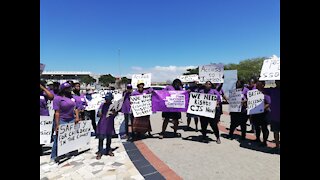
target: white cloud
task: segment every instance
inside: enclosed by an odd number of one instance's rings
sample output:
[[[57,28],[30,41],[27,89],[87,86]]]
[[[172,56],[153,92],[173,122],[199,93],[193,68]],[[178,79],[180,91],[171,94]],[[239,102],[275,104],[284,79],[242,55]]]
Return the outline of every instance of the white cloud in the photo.
[[[198,66],[175,66],[171,65],[169,66],[157,66],[149,68],[134,67],[130,67],[133,71],[127,74],[126,77],[128,78],[132,78],[132,74],[148,73],[152,73],[152,82],[165,82],[168,80],[172,81],[180,75],[188,71],[185,70],[192,68],[196,68]]]

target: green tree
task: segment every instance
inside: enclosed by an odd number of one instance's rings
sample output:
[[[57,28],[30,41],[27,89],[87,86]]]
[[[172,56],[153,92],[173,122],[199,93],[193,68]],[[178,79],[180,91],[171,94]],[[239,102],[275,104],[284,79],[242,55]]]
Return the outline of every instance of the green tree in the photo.
[[[131,79],[129,79],[126,77],[122,77],[121,79],[121,83],[126,84],[130,84],[131,83]]]
[[[100,76],[99,81],[102,85],[108,87],[110,83],[115,83],[115,79],[117,79],[110,74],[108,74]]]
[[[93,84],[91,83],[97,82],[95,81],[97,80],[92,77],[88,75],[80,77],[80,82],[88,84]]]
[[[199,67],[198,67],[194,69],[187,69],[188,72],[187,73],[183,73],[183,75],[197,74],[199,74]]]

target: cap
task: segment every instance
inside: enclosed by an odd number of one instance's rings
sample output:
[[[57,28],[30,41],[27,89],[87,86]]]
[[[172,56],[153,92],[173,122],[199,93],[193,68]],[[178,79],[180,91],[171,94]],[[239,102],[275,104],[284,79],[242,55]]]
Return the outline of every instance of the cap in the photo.
[[[61,90],[71,87],[71,85],[69,83],[65,82],[66,83],[62,83],[60,86],[60,90]]]

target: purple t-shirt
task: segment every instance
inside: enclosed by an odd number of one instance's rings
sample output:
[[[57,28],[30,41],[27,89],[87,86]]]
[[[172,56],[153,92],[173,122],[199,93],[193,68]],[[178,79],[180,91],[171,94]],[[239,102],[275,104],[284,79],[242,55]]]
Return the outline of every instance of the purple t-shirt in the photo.
[[[168,91],[175,91],[175,88],[171,85],[169,85],[164,88],[164,89]],[[181,88],[180,86],[179,90],[183,90],[182,86]]]
[[[84,110],[87,105],[87,103],[85,99],[85,95],[84,94],[80,94],[80,96],[79,96],[75,94],[73,96],[74,100],[75,98],[76,104],[76,108],[79,110]]]
[[[210,89],[208,93],[206,94],[212,94],[217,96],[217,101],[220,105],[221,101],[221,100],[219,92],[215,89]],[[205,93],[204,90],[206,89],[202,89],[198,92],[201,93]]]
[[[264,95],[264,100],[265,104],[269,104],[269,108],[265,111],[269,111],[270,113],[271,109],[271,97],[269,95],[265,94]]]
[[[280,122],[280,88],[268,88],[267,90],[266,88],[266,92],[271,95],[270,96],[272,100],[271,117],[271,121]]]
[[[49,111],[47,107],[47,103],[48,99],[46,94],[44,93],[40,93],[40,115],[43,116],[49,116]]]
[[[124,99],[121,111],[123,113],[130,113],[131,108],[130,101],[130,96],[133,94],[130,92],[125,92],[124,97]]]
[[[60,119],[65,119],[63,120],[74,118],[74,110],[76,107],[75,99],[73,98],[70,99],[70,98],[60,96],[56,96],[53,101],[53,109],[57,111],[58,110],[60,110]]]

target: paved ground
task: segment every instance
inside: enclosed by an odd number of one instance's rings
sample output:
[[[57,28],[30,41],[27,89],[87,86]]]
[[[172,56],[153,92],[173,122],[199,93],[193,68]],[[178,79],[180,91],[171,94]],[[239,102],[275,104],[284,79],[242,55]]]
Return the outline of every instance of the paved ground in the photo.
[[[114,152],[115,157],[104,156],[99,161],[95,159],[96,155],[98,139],[91,138],[91,149],[71,159],[66,160],[59,165],[51,166],[49,164],[51,148],[47,147],[46,155],[40,157],[40,179],[126,179],[154,179],[152,177],[176,177],[180,177],[168,179],[177,179],[181,178],[186,179],[229,179],[260,180],[268,179],[273,180],[280,179],[280,155],[275,153],[273,149],[274,143],[269,142],[268,147],[262,148],[250,140],[242,141],[236,139],[232,141],[224,138],[228,131],[225,127],[229,127],[230,119],[229,115],[222,115],[220,124],[221,144],[216,144],[214,134],[207,134],[213,140],[207,143],[197,141],[201,133],[193,131],[186,131],[186,118],[185,113],[182,113],[182,118],[178,132],[182,134],[182,138],[170,138],[158,139],[158,133],[161,131],[162,123],[161,113],[156,113],[151,116],[152,133],[154,137],[135,142],[138,147],[138,149],[128,142],[124,142],[117,138],[113,138],[111,147],[116,148]],[[165,167],[161,173],[157,173],[153,167],[145,161],[146,159],[160,162],[161,161],[171,168],[171,173]],[[116,120],[115,126],[117,133],[121,123],[121,118]],[[145,157],[128,152],[137,151],[139,149]],[[247,133],[247,139],[254,139],[253,134]],[[166,131],[173,132],[170,122]],[[269,141],[273,140],[273,134],[270,132]],[[146,165],[138,167],[139,163],[145,163]],[[192,120],[191,125],[194,129],[194,120]],[[151,152],[144,151],[148,148]],[[198,127],[201,128],[200,121]],[[158,165],[158,167],[163,167],[163,165]],[[227,110],[226,106],[223,110]],[[169,136],[173,134],[168,133]],[[207,127],[211,130],[210,126]]]
[[[50,147],[46,147],[47,151],[46,151],[44,156],[40,156],[40,179],[61,179],[59,180],[70,179],[78,180],[85,179],[95,179],[114,180],[118,180],[122,179],[126,180],[135,179],[137,180],[144,179],[143,177],[135,167],[128,156],[120,139],[118,138],[113,138],[112,141],[111,147],[116,149],[114,151],[115,157],[104,156],[99,160],[95,160],[98,144],[98,140],[92,137],[91,142],[91,149],[71,159],[67,159],[58,165],[49,165],[51,149]],[[115,128],[118,130],[122,119],[120,118],[115,121]]]
[[[273,180],[280,179],[280,154],[274,154],[274,149],[269,147],[262,148],[250,140],[247,141],[233,140],[226,139],[224,135],[228,132],[223,126],[229,127],[230,117],[226,115],[222,115],[220,125],[221,123],[220,129],[224,129],[225,132],[220,131],[222,144],[216,144],[214,134],[209,134],[209,137],[213,140],[208,143],[197,142],[197,138],[202,133],[193,131],[185,131],[183,130],[186,125],[186,117],[185,113],[182,113],[182,123],[179,124],[180,130],[177,131],[182,134],[182,138],[165,138],[161,140],[157,138],[159,134],[155,134],[153,138],[148,138],[142,140],[156,156],[169,166],[175,172],[184,179],[240,179],[247,180],[249,179],[260,180],[268,179]],[[161,131],[162,122],[161,117],[161,113],[151,115],[151,119],[153,134]],[[173,124],[168,123],[167,132],[173,132],[172,128],[169,127]],[[271,132],[268,139],[273,140],[273,135]],[[192,120],[191,125],[194,129],[194,121]],[[275,145],[269,143],[269,146]],[[200,128],[200,121],[198,126]],[[210,126],[207,128],[211,130]],[[250,132],[248,136],[252,135]],[[227,107],[223,109],[227,110]]]

